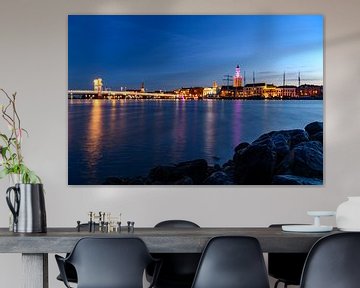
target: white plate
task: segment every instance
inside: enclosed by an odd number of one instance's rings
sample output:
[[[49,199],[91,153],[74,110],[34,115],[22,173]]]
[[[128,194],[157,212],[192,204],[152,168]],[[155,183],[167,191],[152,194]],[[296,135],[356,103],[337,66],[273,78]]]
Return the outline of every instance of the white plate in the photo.
[[[322,226],[308,225],[282,225],[282,230],[288,232],[328,232],[332,231],[333,227],[332,226],[328,226],[320,225]]]
[[[339,228],[339,230],[346,232],[360,232],[360,228],[359,227],[357,228]]]
[[[317,217],[324,216],[335,216],[336,214],[336,212],[334,211],[309,211],[306,213],[310,216],[319,216]]]

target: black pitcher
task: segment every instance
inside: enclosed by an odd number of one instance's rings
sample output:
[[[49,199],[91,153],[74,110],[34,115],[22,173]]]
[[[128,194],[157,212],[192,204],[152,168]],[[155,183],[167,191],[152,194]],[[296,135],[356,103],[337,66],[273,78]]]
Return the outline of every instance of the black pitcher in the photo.
[[[13,225],[13,231],[16,232],[30,233],[45,232],[47,231],[46,219],[46,215],[44,193],[42,184],[15,184],[15,186],[8,188],[6,192],[6,200],[9,207],[12,213],[14,218]],[[13,203],[11,200],[11,196],[12,192],[14,193],[13,197]]]

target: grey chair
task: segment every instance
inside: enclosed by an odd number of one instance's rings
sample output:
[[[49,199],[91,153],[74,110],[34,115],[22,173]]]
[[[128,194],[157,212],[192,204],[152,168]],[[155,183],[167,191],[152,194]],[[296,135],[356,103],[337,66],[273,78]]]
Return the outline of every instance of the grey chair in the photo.
[[[162,266],[156,281],[155,286],[157,288],[190,288],[192,284],[196,271],[201,255],[200,253],[156,253],[158,254],[151,254],[158,259],[161,259],[162,263]],[[198,225],[190,221],[184,220],[167,220],[159,223],[154,226],[158,229],[168,228],[172,229],[179,228],[191,228],[195,229],[200,228]],[[151,265],[147,270],[147,279],[151,281],[153,274],[153,268]]]
[[[307,255],[307,253],[268,253],[268,274],[277,280],[274,285],[274,288],[277,288],[280,283],[284,283],[283,284],[285,288],[289,285],[300,285],[300,281],[302,272]],[[280,228],[283,224],[273,224],[268,227],[271,228]]]
[[[77,283],[77,274],[75,268],[69,263],[65,262],[64,265],[65,274],[67,278],[67,281],[73,283]],[[84,228],[88,230],[89,228],[89,224],[87,223],[82,223],[80,226],[81,229],[85,229]],[[56,279],[63,282],[63,278],[62,278],[61,274],[59,274]],[[99,225],[97,222],[95,225],[96,228],[94,229],[98,229]],[[69,255],[69,253],[67,253],[66,256],[67,258]]]
[[[257,239],[252,237],[242,236],[219,236],[211,239],[204,250],[195,277],[192,288],[269,288],[267,273],[261,248]]]
[[[322,238],[316,242],[310,251],[306,261],[301,280],[300,288],[356,288],[360,287],[360,232],[349,232],[347,233],[343,233],[333,234]]]
[[[68,257],[64,258],[58,255],[55,256],[60,272],[60,274],[66,287],[70,287],[65,270],[65,263],[69,263],[75,268],[77,275],[77,288],[91,288],[95,287],[108,288],[143,288],[143,274],[147,266],[152,263],[157,261],[151,257],[145,244],[140,238],[103,238],[83,238],[78,241],[73,250]],[[154,274],[154,282],[159,270],[160,264],[156,266]],[[153,283],[149,286],[153,288]]]

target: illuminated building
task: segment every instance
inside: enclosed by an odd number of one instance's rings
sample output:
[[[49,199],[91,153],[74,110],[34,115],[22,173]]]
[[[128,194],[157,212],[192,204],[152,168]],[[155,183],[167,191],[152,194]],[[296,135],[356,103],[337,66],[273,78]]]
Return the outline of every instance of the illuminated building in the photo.
[[[322,97],[323,95],[323,86],[317,85],[303,84],[305,85],[299,85],[301,86],[297,87],[297,95],[300,97]]]
[[[214,97],[216,95],[217,91],[217,89],[212,87],[204,87],[203,92],[203,96],[206,97]]]
[[[181,88],[179,91],[179,93],[180,97],[185,99],[190,97],[190,88]]]
[[[233,86],[236,87],[241,87],[242,85],[242,77],[240,73],[240,69],[239,65],[237,65],[235,70],[235,74],[233,78]]]
[[[296,93],[296,86],[288,85],[278,86],[279,92],[279,96],[282,97],[292,98],[297,96]]]
[[[213,97],[217,96],[218,92],[219,94],[220,89],[217,84],[216,81],[214,81],[212,87],[204,87],[203,92],[203,97]]]
[[[145,85],[143,81],[141,87],[140,92],[145,92]]]
[[[265,83],[254,83],[252,84],[246,84],[244,88],[244,96],[247,97],[262,97],[263,95],[264,87],[265,89],[266,85]]]
[[[242,87],[236,88],[238,87],[230,86],[222,86],[220,90],[219,96],[222,98],[234,98],[236,92],[238,98],[242,93]]]
[[[246,97],[256,97],[269,98],[278,97],[279,95],[279,88],[272,84],[260,83],[254,83],[252,84],[246,84],[243,91],[243,96]]]
[[[270,84],[266,84],[264,88],[263,86],[262,93],[261,97],[262,95],[265,98],[271,98],[278,97],[279,95],[279,90],[276,85]]]
[[[194,99],[198,99],[203,97],[203,92],[204,88],[202,87],[195,87],[190,89],[190,98]]]
[[[103,86],[102,79],[100,78],[98,78],[93,81],[94,85],[94,91],[98,93],[98,95],[100,95],[102,91]]]

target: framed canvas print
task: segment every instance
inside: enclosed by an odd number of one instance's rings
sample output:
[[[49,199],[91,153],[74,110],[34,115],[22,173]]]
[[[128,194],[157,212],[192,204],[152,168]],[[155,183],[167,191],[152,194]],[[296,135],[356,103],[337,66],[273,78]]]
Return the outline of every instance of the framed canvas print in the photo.
[[[323,185],[323,17],[319,15],[68,15],[68,185]]]

